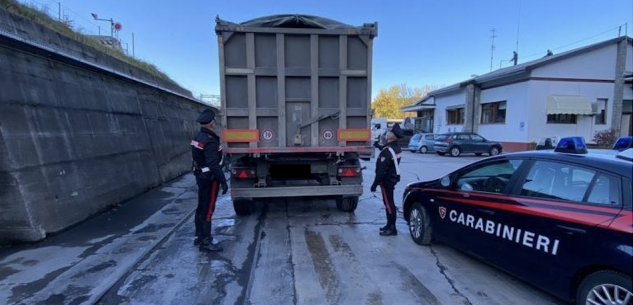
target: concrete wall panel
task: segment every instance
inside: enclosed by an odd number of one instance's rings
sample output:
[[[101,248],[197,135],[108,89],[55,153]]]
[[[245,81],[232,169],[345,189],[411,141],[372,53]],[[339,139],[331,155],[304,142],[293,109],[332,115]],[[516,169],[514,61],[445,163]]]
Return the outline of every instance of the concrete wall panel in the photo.
[[[191,170],[191,161],[189,141],[198,128],[195,120],[200,110],[208,107],[193,99],[190,92],[83,44],[0,9],[0,242],[13,241],[35,241],[45,238],[48,234],[60,231]]]

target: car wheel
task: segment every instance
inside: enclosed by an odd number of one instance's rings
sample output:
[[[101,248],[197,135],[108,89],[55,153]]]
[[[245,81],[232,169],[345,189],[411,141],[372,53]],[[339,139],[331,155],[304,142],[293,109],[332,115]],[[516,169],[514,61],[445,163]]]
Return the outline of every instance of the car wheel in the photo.
[[[461,151],[459,147],[455,146],[454,147],[450,149],[450,155],[454,157],[458,157],[460,155]]]
[[[593,273],[585,278],[580,285],[577,291],[576,304],[631,304],[631,299],[633,299],[632,284],[631,278],[623,274],[612,271],[605,270]]]
[[[432,235],[432,229],[429,216],[424,207],[419,203],[414,203],[411,209],[409,217],[409,228],[410,234],[414,242],[420,245],[428,245],[431,243]]]
[[[499,147],[495,146],[494,146],[490,148],[489,153],[490,156],[494,156],[499,154],[500,152],[500,151]]]
[[[419,150],[420,153],[425,154],[428,152],[428,148],[425,146],[421,146]]]

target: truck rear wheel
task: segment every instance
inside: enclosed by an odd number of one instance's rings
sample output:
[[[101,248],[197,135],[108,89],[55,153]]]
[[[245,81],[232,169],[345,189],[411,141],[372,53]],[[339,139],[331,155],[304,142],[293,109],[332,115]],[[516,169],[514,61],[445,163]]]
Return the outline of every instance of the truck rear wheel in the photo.
[[[336,202],[337,209],[341,211],[350,212],[354,212],[357,207],[359,199],[359,197],[355,196],[353,197],[337,197]]]
[[[252,208],[253,204],[252,200],[240,199],[235,199],[237,200],[233,200],[233,204],[234,210],[237,215],[243,216],[250,215],[252,212]]]

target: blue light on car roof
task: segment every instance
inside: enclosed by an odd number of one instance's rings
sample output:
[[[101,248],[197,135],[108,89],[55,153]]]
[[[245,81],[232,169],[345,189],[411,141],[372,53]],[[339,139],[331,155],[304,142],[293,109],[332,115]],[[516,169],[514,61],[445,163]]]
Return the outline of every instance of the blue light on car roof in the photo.
[[[624,137],[620,137],[613,146],[612,149],[615,150],[622,151],[629,148],[633,147],[633,136],[626,136]]]
[[[565,137],[560,140],[557,145],[554,151],[557,152],[577,154],[584,154],[588,153],[587,148],[585,141],[583,137]]]

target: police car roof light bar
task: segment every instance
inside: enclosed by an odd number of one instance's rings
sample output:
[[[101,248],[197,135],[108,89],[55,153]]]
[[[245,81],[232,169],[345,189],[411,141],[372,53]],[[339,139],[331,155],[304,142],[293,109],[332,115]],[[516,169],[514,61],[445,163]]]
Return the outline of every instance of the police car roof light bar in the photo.
[[[633,136],[626,136],[624,137],[620,137],[613,146],[612,149],[615,150],[622,151],[627,149],[633,147]]]
[[[587,147],[585,141],[583,137],[578,136],[576,137],[566,137],[561,139],[558,143],[554,151],[562,153],[581,154],[587,154],[588,152]]]

